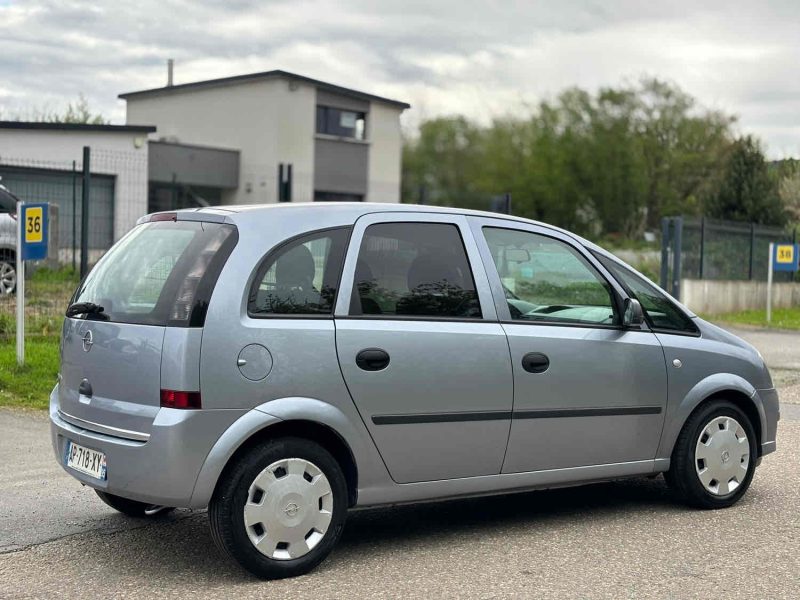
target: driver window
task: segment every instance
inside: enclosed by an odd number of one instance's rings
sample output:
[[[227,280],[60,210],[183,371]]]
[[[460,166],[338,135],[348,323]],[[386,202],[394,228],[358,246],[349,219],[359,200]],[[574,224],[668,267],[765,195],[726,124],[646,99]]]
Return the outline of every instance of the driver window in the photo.
[[[613,325],[617,323],[612,293],[608,284],[578,252],[563,242],[544,236],[524,231],[486,227],[483,231],[502,283],[512,319],[532,322]]]

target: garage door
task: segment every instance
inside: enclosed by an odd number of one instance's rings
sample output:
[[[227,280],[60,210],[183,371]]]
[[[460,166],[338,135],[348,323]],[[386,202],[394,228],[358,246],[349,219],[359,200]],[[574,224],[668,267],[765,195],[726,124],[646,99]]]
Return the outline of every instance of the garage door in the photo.
[[[58,206],[58,239],[60,248],[73,248],[73,214],[75,218],[77,237],[76,244],[80,247],[82,181],[81,174],[64,171],[4,166],[0,164],[0,176],[4,185],[21,200],[29,202],[47,202]],[[88,238],[89,248],[93,250],[107,250],[113,243],[114,190],[115,180],[113,176],[93,174],[91,179]]]

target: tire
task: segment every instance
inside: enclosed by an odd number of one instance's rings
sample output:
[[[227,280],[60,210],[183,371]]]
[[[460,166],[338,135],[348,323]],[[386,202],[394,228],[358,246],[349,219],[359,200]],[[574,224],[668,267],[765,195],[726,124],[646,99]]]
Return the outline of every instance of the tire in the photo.
[[[273,579],[297,576],[309,572],[325,559],[340,538],[347,515],[348,497],[346,482],[341,467],[331,454],[320,445],[307,439],[284,437],[262,442],[250,449],[226,469],[218,483],[209,506],[209,517],[212,535],[217,546],[246,570],[260,578]],[[245,512],[250,523],[245,523]]]
[[[752,424],[746,414],[730,401],[715,400],[700,406],[688,419],[680,433],[672,453],[670,470],[664,474],[667,483],[679,499],[690,506],[703,509],[717,509],[731,507],[745,494],[753,478],[757,459],[756,435]],[[746,436],[746,443],[741,436]]]
[[[99,490],[95,489],[96,493],[103,502],[114,509],[128,516],[138,518],[150,518],[162,516],[174,510],[174,507],[167,507],[145,503],[121,497]]]
[[[16,290],[16,278],[17,280],[16,264],[13,259],[4,258],[0,258],[0,296],[8,294],[13,294]]]

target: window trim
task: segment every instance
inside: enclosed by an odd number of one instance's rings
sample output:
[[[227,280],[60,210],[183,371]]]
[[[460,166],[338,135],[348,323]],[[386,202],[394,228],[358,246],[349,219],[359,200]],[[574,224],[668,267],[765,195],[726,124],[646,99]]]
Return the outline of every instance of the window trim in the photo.
[[[247,318],[255,319],[300,319],[323,320],[333,319],[336,306],[341,287],[344,265],[350,243],[353,229],[352,225],[328,227],[301,233],[284,240],[268,251],[259,261],[247,286],[247,293],[245,301]],[[346,232],[343,242],[343,250],[336,278],[337,286],[331,304],[331,309],[329,313],[252,313],[251,308],[251,298],[255,289],[259,285],[270,266],[271,261],[283,251],[288,246],[306,238],[313,239],[324,237],[325,232],[342,231]]]
[[[670,304],[674,309],[685,317],[688,322],[694,330],[661,328],[655,326],[646,308],[642,304],[642,308],[647,325],[653,333],[676,335],[688,337],[701,337],[701,331],[694,322],[694,319],[690,316],[678,305],[662,292],[664,300]],[[638,297],[628,285],[621,278],[616,276],[610,269],[607,269],[610,274],[632,299],[635,299],[641,303]],[[591,249],[590,251],[601,264],[603,260],[615,261]],[[646,277],[638,273],[626,264],[622,263],[619,266],[623,269],[630,271],[635,276],[643,277],[648,281]],[[651,282],[659,293],[661,290]]]
[[[625,331],[649,331],[649,329],[626,328],[623,324],[623,300],[612,282],[617,283],[610,273],[606,276],[604,269],[600,269],[591,261],[589,256],[574,244],[557,236],[546,233],[525,228],[519,228],[486,220],[482,220],[477,223],[489,263],[486,267],[487,271],[492,270],[490,278],[495,276],[502,283],[487,240],[484,233],[484,229],[501,229],[521,233],[525,233],[550,239],[565,245],[576,253],[581,258],[583,263],[606,284],[610,297],[614,314],[615,323],[609,324],[586,322],[514,320],[510,315],[507,305],[502,308],[509,312],[509,319],[500,316],[500,323],[505,324],[520,324],[542,326],[575,327]],[[507,300],[504,295],[500,301],[507,304]]]
[[[396,225],[400,224],[415,225],[425,225],[429,224],[442,225],[449,225],[454,227],[460,239],[467,266],[470,272],[479,309],[482,314],[478,317],[465,317],[425,315],[367,314],[355,315],[350,313],[350,309],[356,284],[354,273],[351,279],[350,295],[345,314],[336,317],[340,319],[371,320],[411,321],[435,321],[477,323],[489,321],[497,323],[497,319],[487,319],[481,299],[473,261],[470,260],[469,252],[463,231],[458,222],[443,220],[432,220],[422,218],[415,220],[404,219],[390,220],[380,220],[366,224],[360,236],[357,246],[354,250],[356,264],[360,257],[361,249],[364,239],[369,228],[376,225]]]

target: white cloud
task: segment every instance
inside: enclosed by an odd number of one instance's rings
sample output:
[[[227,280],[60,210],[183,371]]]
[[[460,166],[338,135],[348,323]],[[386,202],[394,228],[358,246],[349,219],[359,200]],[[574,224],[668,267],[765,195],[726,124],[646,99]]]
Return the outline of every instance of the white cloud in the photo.
[[[100,3],[89,0],[0,0],[0,113],[23,112],[34,106],[63,106],[81,93],[116,122],[124,122],[124,103],[115,99],[118,93],[164,85],[166,58],[175,58],[177,83],[278,68],[408,101],[414,106],[404,118],[408,125],[438,114],[462,113],[484,120],[554,95],[570,85],[592,89],[649,74],[674,81],[707,106],[739,114],[741,130],[764,138],[771,156],[800,155],[800,80],[795,71],[800,48],[800,5],[790,0],[766,2],[639,2],[635,0],[552,2],[494,2],[487,0],[346,0],[291,0],[285,1],[233,0],[148,0]]]

